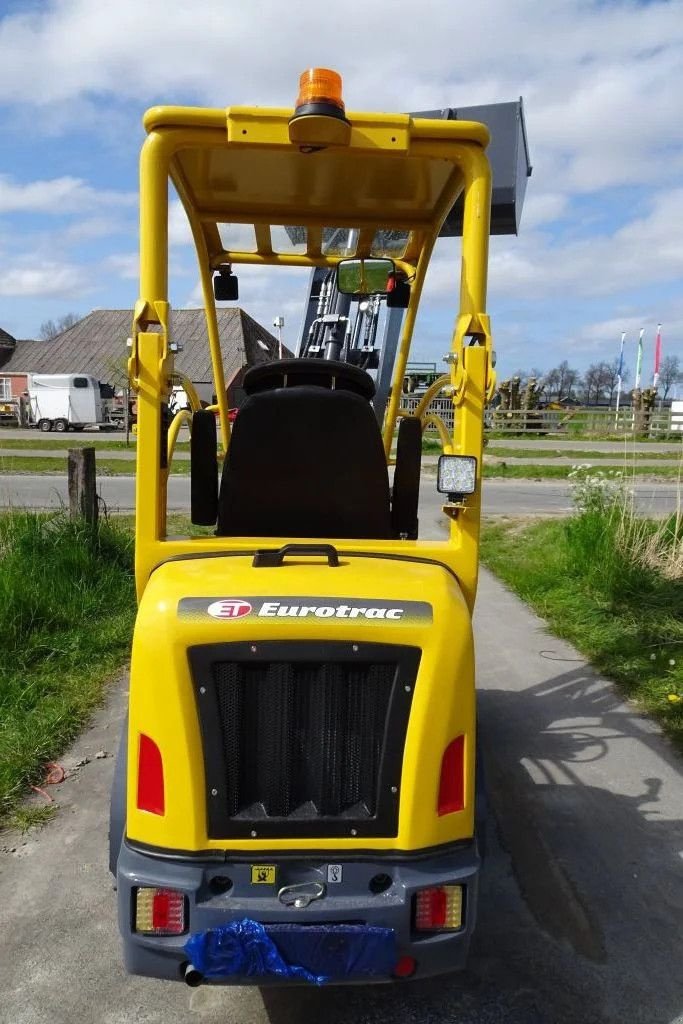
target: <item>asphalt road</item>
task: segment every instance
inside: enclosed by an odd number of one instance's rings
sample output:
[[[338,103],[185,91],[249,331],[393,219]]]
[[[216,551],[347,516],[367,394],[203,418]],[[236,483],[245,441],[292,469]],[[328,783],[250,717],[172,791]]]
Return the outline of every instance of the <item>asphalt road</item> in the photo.
[[[504,515],[565,514],[571,510],[570,486],[565,482],[547,481],[490,479],[485,481],[483,495],[483,512],[487,516]],[[0,476],[0,506],[51,508],[68,504],[67,476],[9,474]],[[672,483],[640,483],[635,488],[637,506],[642,513],[657,516],[666,514],[676,509],[676,485]],[[135,482],[134,477],[99,477],[98,492],[109,510],[129,512],[134,509]],[[189,476],[176,476],[169,479],[168,500],[168,512],[189,512],[190,485]],[[425,474],[422,483],[422,504],[433,514],[437,514],[441,503],[441,496],[436,492],[434,475]]]

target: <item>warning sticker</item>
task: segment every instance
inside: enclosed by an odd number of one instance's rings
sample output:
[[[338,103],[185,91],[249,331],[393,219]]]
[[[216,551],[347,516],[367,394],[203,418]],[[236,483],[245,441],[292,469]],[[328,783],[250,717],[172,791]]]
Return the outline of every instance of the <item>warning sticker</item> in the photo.
[[[343,868],[341,864],[329,864],[327,867],[327,882],[331,884],[337,884],[342,882],[343,876]]]
[[[251,884],[262,884],[273,885],[276,883],[277,869],[275,865],[263,865],[260,864],[251,866]]]

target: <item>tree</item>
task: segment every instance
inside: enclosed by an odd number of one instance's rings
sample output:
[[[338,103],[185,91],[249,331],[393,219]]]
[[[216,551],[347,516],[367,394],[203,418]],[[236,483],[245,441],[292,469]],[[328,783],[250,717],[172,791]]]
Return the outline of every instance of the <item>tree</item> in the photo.
[[[660,367],[659,380],[664,389],[662,397],[665,401],[672,386],[682,378],[680,359],[676,356],[669,355],[664,357],[661,361]]]
[[[599,404],[609,393],[611,398],[611,391],[616,385],[616,370],[619,366],[613,366],[604,361],[590,365],[584,375],[583,382],[584,400],[586,405]]]
[[[620,359],[617,357],[612,362],[599,364],[603,367],[603,381],[605,389],[608,394],[608,401],[611,406],[618,384]],[[628,379],[629,375],[628,369],[622,367],[622,391]]]
[[[51,319],[46,321],[41,324],[40,331],[40,338],[43,340],[50,340],[77,323],[82,317],[78,314],[71,312],[64,315],[56,321]]]
[[[563,360],[555,370],[551,372],[555,375],[557,391],[558,401],[566,400],[572,398],[572,389],[577,386],[580,380],[580,375],[578,371],[570,367],[567,360]]]
[[[583,393],[585,404],[599,404],[604,401],[611,405],[617,386],[618,378],[619,360],[615,359],[611,362],[602,361],[598,363],[591,364],[585,372],[583,380]],[[624,371],[622,375],[622,384],[627,378],[628,374]]]

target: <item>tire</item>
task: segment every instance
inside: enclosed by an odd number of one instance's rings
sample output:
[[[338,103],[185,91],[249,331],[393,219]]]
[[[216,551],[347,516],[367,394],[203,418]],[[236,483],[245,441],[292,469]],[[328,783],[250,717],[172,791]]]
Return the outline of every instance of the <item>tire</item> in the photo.
[[[55,431],[60,433],[67,432],[69,428],[68,420],[61,418],[59,418],[54,421],[54,427]]]
[[[109,870],[116,879],[118,859],[125,832],[126,816],[127,764],[128,732],[128,716],[126,715],[123,724],[123,728],[116,759],[110,802],[109,845]]]
[[[38,425],[38,429],[43,432],[51,432],[53,424],[51,420],[43,418],[39,420]]]
[[[485,863],[487,851],[487,822],[489,814],[489,806],[486,785],[485,773],[481,742],[478,736],[476,744],[475,805],[475,833],[478,850],[482,865]]]

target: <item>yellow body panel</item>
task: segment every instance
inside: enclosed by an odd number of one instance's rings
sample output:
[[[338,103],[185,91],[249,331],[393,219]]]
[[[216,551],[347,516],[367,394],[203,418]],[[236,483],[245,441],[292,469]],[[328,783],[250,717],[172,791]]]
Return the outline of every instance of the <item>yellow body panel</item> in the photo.
[[[402,229],[408,239],[396,263],[411,281],[411,297],[398,350],[383,432],[387,460],[400,414],[400,395],[419,302],[435,239],[457,196],[463,195],[463,235],[457,314],[447,353],[449,390],[456,412],[454,431],[438,430],[445,450],[482,460],[484,403],[493,381],[493,348],[485,301],[491,189],[486,127],[476,123],[415,118],[402,114],[347,113],[350,131],[321,133],[319,146],[299,144],[315,141],[316,117],[290,132],[291,108],[209,108],[155,107],[146,116],[147,139],[141,154],[140,295],[135,310],[128,372],[138,399],[136,577],[140,605],[133,647],[130,702],[127,835],[134,841],[174,850],[380,849],[417,850],[473,836],[475,701],[471,616],[477,587],[481,478],[443,541],[325,539],[339,549],[343,565],[336,570],[315,562],[254,570],[250,552],[259,547],[279,547],[293,538],[168,537],[166,525],[167,468],[160,464],[164,438],[162,412],[173,382],[172,316],[168,300],[168,182],[170,178],[187,214],[197,253],[224,451],[230,446],[230,429],[212,279],[215,268],[227,263],[333,267],[346,254],[325,252],[323,228],[358,227],[356,256],[369,255],[377,229]],[[423,649],[404,752],[398,836],[376,838],[210,841],[207,837],[203,756],[187,646],[245,639],[330,640],[406,644]],[[429,601],[434,623],[291,619],[185,620],[178,617],[178,601],[190,597],[212,599],[262,595]],[[137,810],[137,752],[141,732],[155,741],[163,758],[166,798],[164,816]],[[442,755],[449,741],[465,735],[466,809],[438,818],[436,807]],[[226,250],[220,229],[223,224],[252,224],[255,241],[248,251]],[[272,226],[302,227],[306,243],[296,252],[278,252]],[[426,408],[420,411],[424,428],[430,416]],[[454,298],[458,295],[457,272],[454,267]]]
[[[130,760],[127,833],[130,839],[153,846],[191,851],[217,849],[254,850],[358,849],[415,850],[473,836],[474,762],[474,668],[470,614],[457,581],[444,567],[433,564],[352,556],[342,557],[338,569],[317,562],[253,569],[250,555],[166,562],[152,574],[141,603],[135,632],[131,676],[129,751],[137,751],[141,732],[156,742],[163,758],[166,807],[163,816],[136,809],[137,775],[136,757]],[[339,641],[400,644],[422,648],[403,758],[398,835],[392,838],[209,840],[207,836],[204,762],[196,702],[188,664],[187,648],[194,645],[261,640]],[[219,598],[298,598],[306,597],[387,601],[427,601],[432,607],[433,622],[268,617],[215,620],[208,615],[184,618],[177,613],[182,598],[206,598],[206,607]],[[438,817],[437,804],[442,754],[449,742],[459,735],[466,735],[466,809]]]

